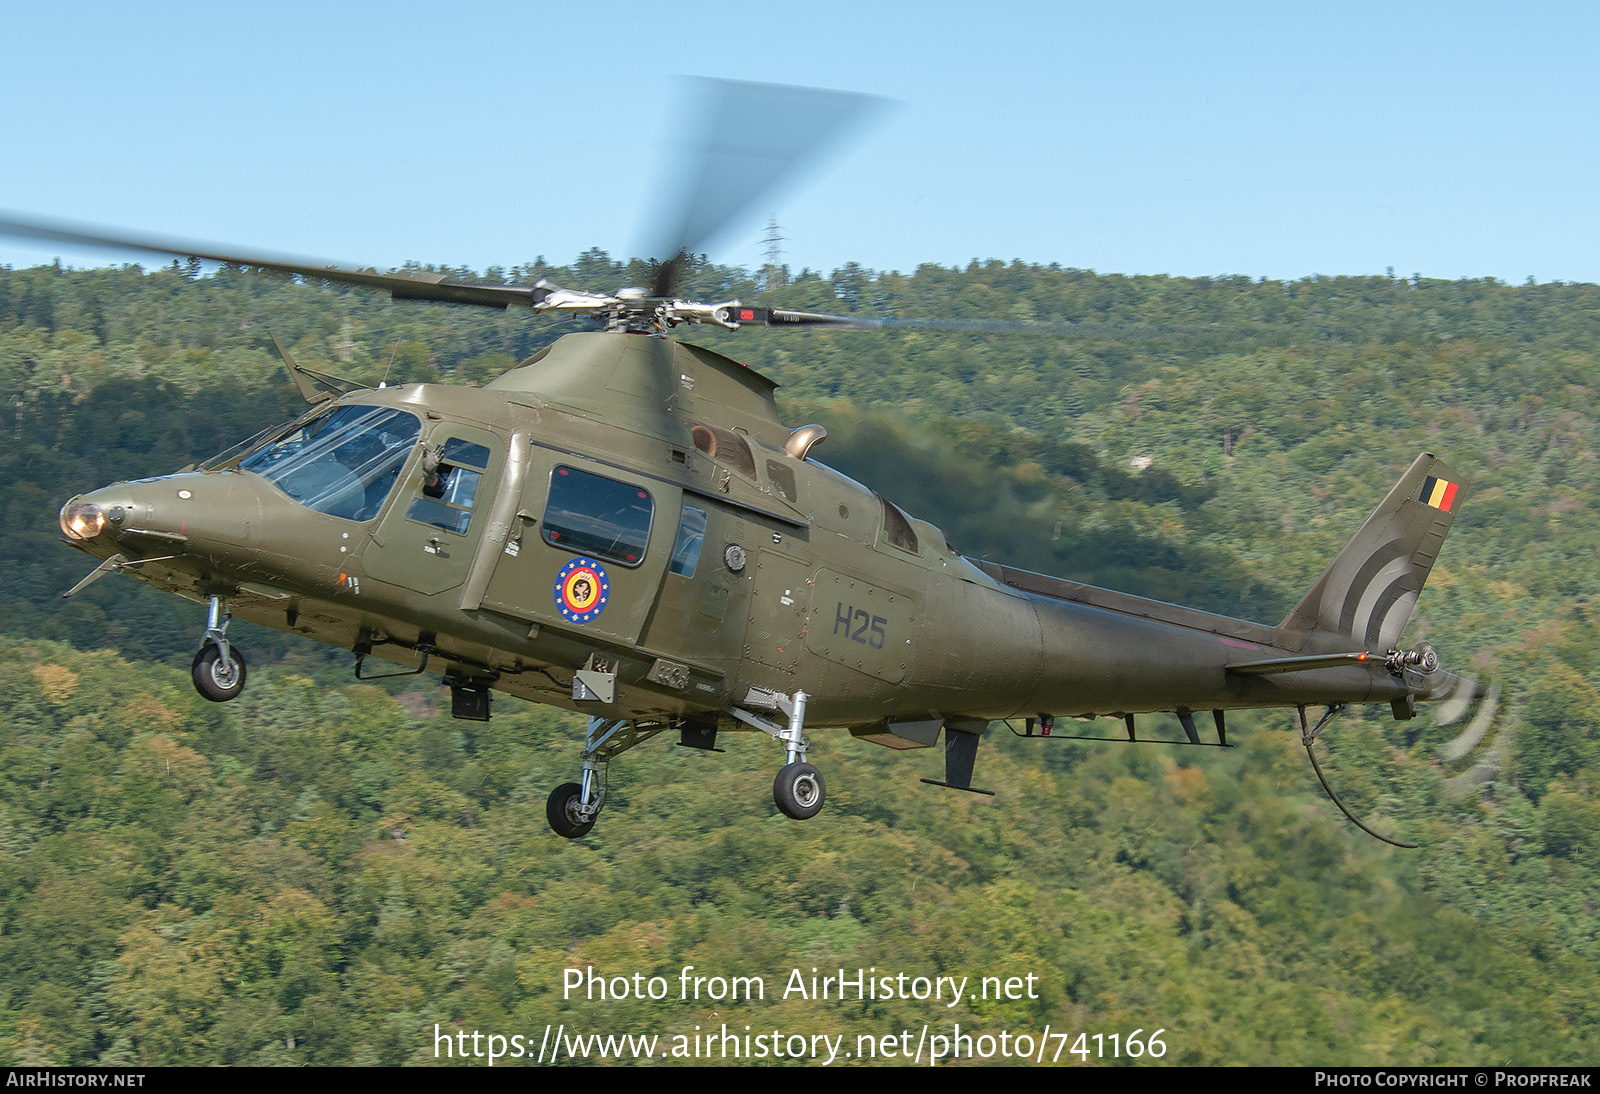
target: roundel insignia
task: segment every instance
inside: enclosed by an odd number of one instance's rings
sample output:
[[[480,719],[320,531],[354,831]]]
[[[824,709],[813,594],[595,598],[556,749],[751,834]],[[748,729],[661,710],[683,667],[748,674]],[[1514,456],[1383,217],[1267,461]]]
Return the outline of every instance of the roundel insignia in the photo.
[[[563,618],[573,623],[584,624],[590,622],[604,611],[609,599],[609,580],[602,565],[593,558],[580,557],[569,562],[558,573],[554,586],[554,601]]]

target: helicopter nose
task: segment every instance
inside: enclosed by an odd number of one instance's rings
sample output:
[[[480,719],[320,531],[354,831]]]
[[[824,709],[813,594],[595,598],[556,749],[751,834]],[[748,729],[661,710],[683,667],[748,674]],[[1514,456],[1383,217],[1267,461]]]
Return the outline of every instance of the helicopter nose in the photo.
[[[187,472],[111,484],[71,498],[60,510],[60,528],[70,543],[103,557],[113,552],[142,556],[202,555],[221,565],[225,555],[249,542],[252,526],[259,526],[259,497],[255,485],[244,475]]]
[[[62,532],[70,541],[90,547],[111,546],[131,532],[161,535],[166,531],[163,516],[158,514],[160,489],[156,484],[164,480],[146,480],[142,482],[113,484],[71,498],[60,510],[59,521]]]

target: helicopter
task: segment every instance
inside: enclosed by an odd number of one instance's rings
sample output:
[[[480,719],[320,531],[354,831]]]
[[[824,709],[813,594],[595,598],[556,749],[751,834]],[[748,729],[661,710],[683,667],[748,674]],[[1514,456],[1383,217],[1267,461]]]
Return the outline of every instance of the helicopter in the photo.
[[[199,258],[386,291],[395,299],[586,315],[598,329],[566,335],[481,388],[412,383],[364,388],[280,356],[309,410],[186,471],[108,485],[71,498],[59,512],[66,543],[100,561],[66,596],[113,571],[205,605],[206,622],[191,674],[202,697],[227,703],[247,687],[248,659],[227,632],[235,617],[353,651],[358,680],[438,672],[450,689],[452,716],[487,722],[494,691],[588,715],[577,778],[551,791],[546,816],[555,834],[574,839],[591,831],[606,801],[606,775],[613,758],[661,734],[709,751],[726,732],[766,734],[784,754],[772,788],[776,808],[796,821],[816,817],[826,798],[824,774],[808,761],[808,733],[826,726],[898,751],[944,747],[944,778],[923,783],[988,795],[973,783],[979,742],[993,721],[1025,719],[1025,737],[1066,736],[1064,721],[1112,717],[1135,742],[1141,716],[1170,711],[1190,745],[1227,745],[1227,710],[1294,708],[1305,747],[1326,789],[1312,744],[1333,716],[1350,704],[1388,703],[1396,720],[1414,717],[1421,702],[1482,697],[1481,686],[1443,670],[1429,645],[1401,646],[1402,632],[1467,491],[1458,473],[1434,454],[1420,454],[1293,610],[1276,626],[1236,619],[960,555],[937,528],[815,458],[826,429],[781,421],[772,381],[717,351],[671,337],[677,328],[862,329],[885,324],[857,317],[681,299],[677,284],[704,229],[687,213],[651,285],[601,293],[550,284],[494,285],[416,270],[383,273],[10,216],[0,232]],[[1196,715],[1210,711],[1213,741],[1204,741]],[[1313,728],[1306,711],[1326,708]]]

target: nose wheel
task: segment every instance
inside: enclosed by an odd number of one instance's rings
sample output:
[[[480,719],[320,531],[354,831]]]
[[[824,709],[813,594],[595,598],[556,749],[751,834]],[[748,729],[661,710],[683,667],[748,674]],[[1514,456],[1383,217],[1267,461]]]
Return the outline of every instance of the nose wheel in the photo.
[[[243,690],[247,676],[247,667],[242,654],[230,644],[226,636],[226,630],[230,617],[224,597],[212,596],[210,600],[204,643],[192,662],[192,678],[197,691],[202,697],[214,702],[227,702],[237,697]]]
[[[581,754],[582,768],[581,782],[570,782],[558,786],[547,799],[547,821],[556,835],[569,839],[581,838],[592,830],[606,799],[606,776],[610,760],[615,756],[653,737],[665,727],[661,724],[639,724],[627,719],[611,719],[591,717],[588,722],[584,748]]]
[[[246,682],[247,670],[244,659],[238,650],[231,648],[225,652],[217,645],[207,644],[195,656],[192,667],[193,682],[200,695],[213,702],[227,702],[237,697],[242,691]]]
[[[593,812],[585,816],[583,809],[583,788],[579,783],[568,783],[558,786],[547,799],[547,819],[553,831],[564,838],[573,839],[586,835],[593,827],[598,815],[598,802]]]

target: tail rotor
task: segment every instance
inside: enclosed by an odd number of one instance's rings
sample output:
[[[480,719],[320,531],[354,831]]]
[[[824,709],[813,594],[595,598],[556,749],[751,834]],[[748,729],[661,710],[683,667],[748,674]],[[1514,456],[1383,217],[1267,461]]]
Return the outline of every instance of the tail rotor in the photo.
[[[1475,754],[1477,759],[1465,770],[1446,779],[1447,792],[1454,798],[1465,797],[1498,776],[1505,766],[1509,739],[1506,726],[1501,718],[1501,689],[1497,682],[1486,687],[1473,681],[1459,678],[1441,700],[1432,720],[1435,727],[1445,729],[1465,722],[1464,728],[1453,738],[1435,746],[1438,756],[1446,765],[1453,765]]]

